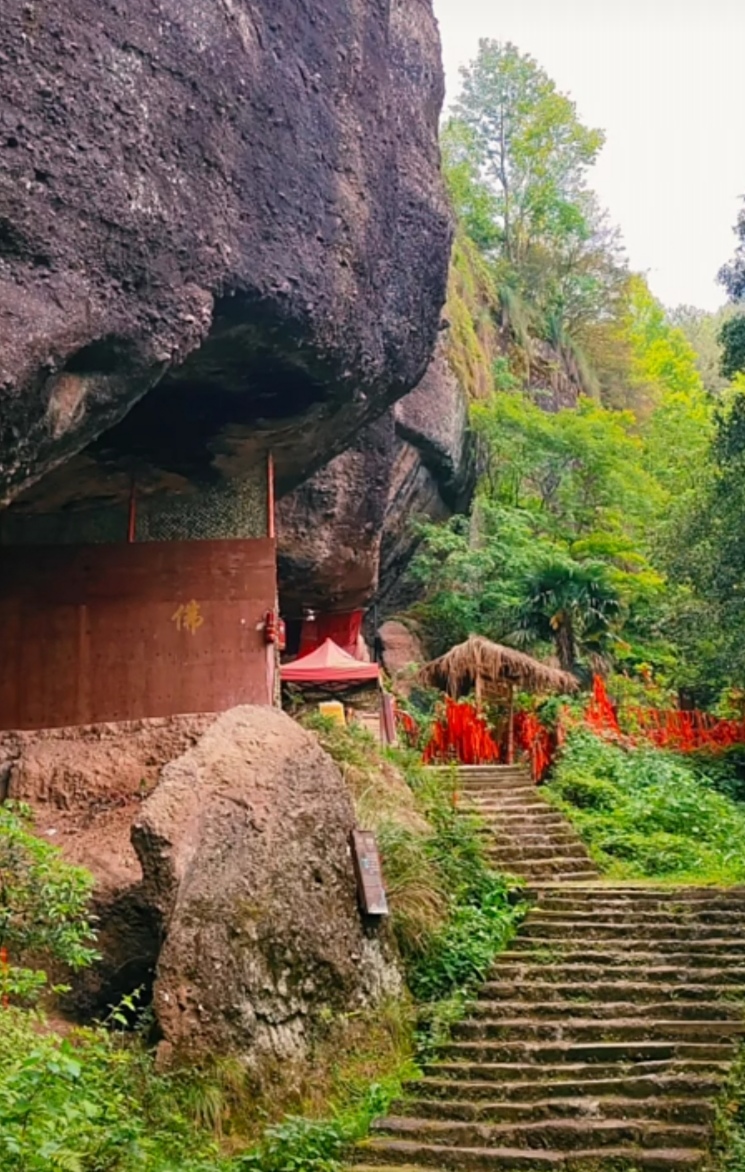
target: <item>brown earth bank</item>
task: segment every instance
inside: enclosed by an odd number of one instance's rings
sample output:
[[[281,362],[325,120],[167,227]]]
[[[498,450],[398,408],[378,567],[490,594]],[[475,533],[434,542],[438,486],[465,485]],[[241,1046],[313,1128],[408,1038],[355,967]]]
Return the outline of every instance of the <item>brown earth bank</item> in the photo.
[[[214,715],[194,715],[29,732],[0,732],[0,794],[32,807],[36,833],[59,848],[69,862],[86,867],[96,880],[93,909],[102,960],[91,969],[73,976],[73,992],[61,1008],[78,1019],[106,1013],[110,1004],[139,987],[150,990],[162,935],[162,917],[146,902],[141,889],[142,870],[131,840],[131,825],[144,800],[157,784],[161,769],[195,744],[214,720]]]
[[[40,506],[126,492],[132,464],[149,489],[242,472],[267,448],[273,448],[281,492],[347,446],[359,429],[420,381],[432,354],[444,303],[451,230],[439,169],[437,129],[443,93],[439,40],[430,0],[322,0],[309,6],[293,0],[73,0],[62,6],[7,0],[0,16],[0,497],[7,501],[56,466],[69,461],[68,471],[40,490]]]
[[[0,771],[6,795],[32,805],[38,833],[60,847],[66,858],[90,869],[96,878],[95,911],[103,960],[90,972],[76,978],[64,1010],[78,1019],[105,1012],[108,1004],[139,987],[151,992],[162,1057],[234,1054],[261,1080],[304,1063],[316,1036],[336,1015],[365,1010],[401,990],[400,978],[388,934],[361,920],[348,841],[355,819],[351,794],[337,766],[309,733],[282,712],[265,708],[238,708],[219,716],[193,716],[36,733],[4,734],[0,739]]]

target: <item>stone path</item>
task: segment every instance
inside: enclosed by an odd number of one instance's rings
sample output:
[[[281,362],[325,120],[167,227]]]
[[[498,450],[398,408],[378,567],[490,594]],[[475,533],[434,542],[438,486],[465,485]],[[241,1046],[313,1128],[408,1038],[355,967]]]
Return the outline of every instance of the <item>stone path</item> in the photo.
[[[537,901],[509,950],[499,957],[489,979],[437,1058],[354,1155],[355,1172],[431,1172],[545,1169],[649,1172],[707,1168],[716,1100],[745,1032],[745,889],[670,888],[602,882],[574,831],[519,770],[493,768],[462,770],[462,794],[488,819],[492,858],[499,869],[525,875]]]

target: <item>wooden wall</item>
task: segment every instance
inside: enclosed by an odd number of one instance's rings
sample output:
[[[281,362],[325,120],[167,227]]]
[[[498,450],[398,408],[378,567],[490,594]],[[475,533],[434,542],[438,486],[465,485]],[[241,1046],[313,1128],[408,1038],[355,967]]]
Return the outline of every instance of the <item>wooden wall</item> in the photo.
[[[0,729],[31,729],[163,716],[179,713],[222,711],[239,704],[273,703],[273,654],[265,645],[261,624],[267,611],[276,609],[276,550],[271,539],[257,539],[84,546],[10,546],[0,548]]]

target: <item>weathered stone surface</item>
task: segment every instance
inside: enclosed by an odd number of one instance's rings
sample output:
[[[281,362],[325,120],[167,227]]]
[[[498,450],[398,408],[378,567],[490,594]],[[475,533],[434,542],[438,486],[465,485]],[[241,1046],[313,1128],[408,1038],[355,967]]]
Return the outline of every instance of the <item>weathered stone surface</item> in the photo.
[[[289,615],[300,613],[301,603],[339,612],[365,606],[376,597],[385,613],[407,599],[404,577],[418,542],[412,523],[417,518],[439,520],[468,505],[475,481],[475,458],[468,427],[466,397],[453,374],[442,345],[420,385],[402,400],[377,424],[365,430],[352,447],[279,503],[279,577],[282,608]]]
[[[239,707],[219,718],[195,747],[163,770],[160,785],[144,805],[132,832],[150,903],[161,911],[167,936],[158,960],[154,1004],[159,1025],[168,1049],[240,1054],[251,1065],[304,1057],[315,1024],[329,1014],[366,1006],[399,986],[399,976],[374,930],[362,927],[347,839],[354,824],[352,801],[339,771],[314,738],[281,711]]]
[[[392,411],[363,431],[349,449],[278,503],[278,571],[283,613],[293,617],[300,616],[305,605],[327,612],[355,610],[366,605],[376,589],[381,545],[390,489],[391,454],[399,447]]]
[[[403,680],[413,666],[422,664],[426,658],[421,640],[413,627],[398,620],[387,620],[378,630],[377,635],[382,663],[389,675],[395,680]]]
[[[240,472],[271,445],[282,490],[347,446],[353,434],[419,381],[433,350],[444,293],[451,231],[438,172],[437,125],[443,92],[438,37],[430,0],[185,0],[74,0],[62,5],[5,0],[0,20],[0,501],[9,499],[57,464],[70,460],[68,480],[55,486],[55,502],[126,493],[126,472],[134,466],[148,489]],[[78,459],[72,458],[104,432],[108,434]]]

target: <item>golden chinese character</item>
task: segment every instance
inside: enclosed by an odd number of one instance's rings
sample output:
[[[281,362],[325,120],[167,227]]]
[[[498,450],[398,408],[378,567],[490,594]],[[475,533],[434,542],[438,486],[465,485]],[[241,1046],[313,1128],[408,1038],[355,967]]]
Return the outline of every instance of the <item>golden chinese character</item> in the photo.
[[[204,623],[204,619],[201,613],[200,604],[193,599],[187,603],[180,605],[172,616],[172,620],[176,625],[179,630],[186,630],[193,635]]]

